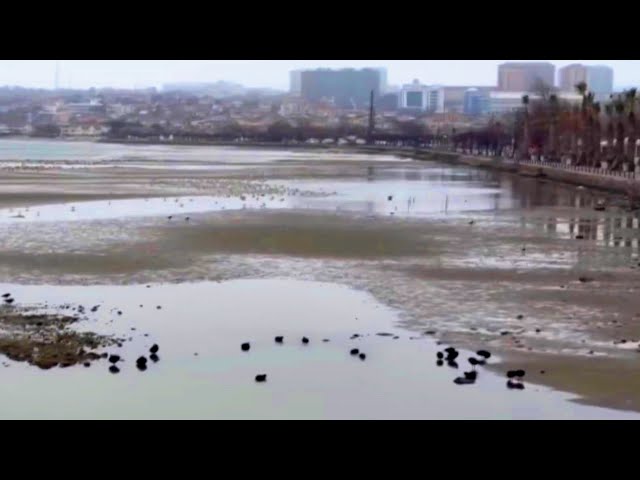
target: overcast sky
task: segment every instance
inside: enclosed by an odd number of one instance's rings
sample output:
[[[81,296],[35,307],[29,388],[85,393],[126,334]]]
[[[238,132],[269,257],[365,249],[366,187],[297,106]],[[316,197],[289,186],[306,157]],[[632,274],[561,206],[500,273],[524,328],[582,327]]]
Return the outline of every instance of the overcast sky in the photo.
[[[497,81],[497,66],[505,60],[234,60],[60,60],[60,86],[76,88],[107,87],[135,88],[153,86],[159,87],[164,83],[194,81],[211,81],[224,80],[242,84],[249,87],[270,87],[284,90],[289,88],[289,71],[297,68],[340,67],[386,67],[388,71],[388,82],[392,85],[400,85],[416,79],[427,84],[466,85],[495,85]],[[0,60],[0,85],[18,85],[27,87],[52,88],[54,84],[56,60]],[[604,64],[614,68],[616,87],[623,87],[640,85],[640,60],[551,60],[558,68],[571,63]]]

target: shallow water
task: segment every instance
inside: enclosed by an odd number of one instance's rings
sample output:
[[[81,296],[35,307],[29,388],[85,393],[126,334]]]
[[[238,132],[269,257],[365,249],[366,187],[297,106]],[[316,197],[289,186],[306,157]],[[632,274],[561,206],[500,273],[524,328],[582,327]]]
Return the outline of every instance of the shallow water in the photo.
[[[265,164],[282,161],[284,152],[289,160],[318,160],[327,159],[326,152],[317,152],[305,150],[281,150],[211,146],[190,146],[118,144],[77,141],[25,139],[0,139],[0,162],[16,161],[55,162],[90,166],[101,162],[150,160],[155,161],[171,161],[183,163],[221,161],[233,164],[260,163]],[[408,162],[389,155],[374,155],[331,152],[331,160],[365,160],[375,162],[394,160]]]
[[[507,391],[504,378],[482,370],[477,385],[455,386],[452,381],[461,372],[468,355],[461,354],[460,370],[435,366],[436,343],[427,336],[412,341],[407,333],[394,325],[398,313],[376,302],[370,295],[340,285],[282,280],[240,280],[222,283],[112,287],[62,287],[1,285],[0,289],[11,292],[20,304],[47,302],[51,305],[69,302],[102,306],[84,328],[134,337],[120,349],[114,349],[126,359],[118,375],[109,374],[106,361],[94,363],[90,368],[76,367],[46,371],[12,361],[10,367],[0,367],[0,418],[203,418],[314,419],[525,418],[639,418],[640,415],[568,403],[569,396],[528,384],[524,391]],[[160,361],[139,373],[133,362],[153,343],[160,344]],[[368,355],[364,362],[349,355],[350,348],[359,348]],[[254,375],[267,373],[267,384],[255,384]],[[241,342],[251,341],[251,352],[240,352]],[[374,335],[379,332],[398,334],[399,340]],[[275,335],[285,335],[285,345],[274,344]],[[312,340],[306,347],[299,342],[303,334]],[[355,333],[370,335],[359,339],[348,340]],[[113,307],[124,311],[121,317],[112,312]]]

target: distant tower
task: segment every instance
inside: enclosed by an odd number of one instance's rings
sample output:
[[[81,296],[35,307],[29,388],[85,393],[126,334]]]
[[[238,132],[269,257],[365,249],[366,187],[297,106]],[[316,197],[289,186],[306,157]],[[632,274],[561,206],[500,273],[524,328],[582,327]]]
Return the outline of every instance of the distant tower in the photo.
[[[54,89],[57,90],[59,89],[59,65],[59,60],[56,61],[55,74],[54,85]]]

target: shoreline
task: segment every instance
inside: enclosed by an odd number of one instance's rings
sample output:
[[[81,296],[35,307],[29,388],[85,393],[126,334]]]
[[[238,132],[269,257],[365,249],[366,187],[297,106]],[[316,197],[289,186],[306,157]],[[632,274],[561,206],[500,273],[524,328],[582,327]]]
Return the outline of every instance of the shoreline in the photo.
[[[65,142],[82,142],[123,145],[212,147],[224,147],[287,150],[300,150],[333,151],[349,153],[380,154],[395,155],[420,161],[431,161],[468,166],[547,180],[567,185],[580,186],[606,192],[628,196],[629,194],[640,195],[640,181],[622,174],[616,175],[605,175],[597,172],[593,169],[585,168],[580,171],[578,167],[566,168],[533,162],[525,162],[517,163],[499,158],[467,155],[456,152],[429,150],[412,147],[356,145],[315,144],[299,143],[255,142],[205,141],[200,142],[186,141],[161,142],[155,141],[98,138],[87,139],[74,137],[62,139],[42,139]],[[3,137],[12,140],[22,139],[24,137]],[[26,137],[25,142],[34,138]]]

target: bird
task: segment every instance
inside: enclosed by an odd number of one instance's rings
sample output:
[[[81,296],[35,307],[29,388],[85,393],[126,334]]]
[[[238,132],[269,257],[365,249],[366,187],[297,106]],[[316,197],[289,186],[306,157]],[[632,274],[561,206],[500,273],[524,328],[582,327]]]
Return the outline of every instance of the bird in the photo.
[[[260,375],[256,375],[255,380],[256,382],[261,383],[266,382],[267,376],[266,374],[258,374]]]
[[[513,380],[508,380],[507,384],[507,388],[512,389],[524,390],[524,386],[522,383],[511,381]]]
[[[388,196],[388,201],[392,201],[393,200],[393,196]]]
[[[244,351],[249,351],[250,349],[250,343],[248,342],[241,344],[241,350]]]
[[[353,349],[350,351],[350,355],[354,356],[359,354],[359,349]]]
[[[14,303],[15,299],[11,298],[7,298],[5,299],[5,303],[6,303],[10,305],[13,303]]]
[[[465,372],[464,371],[464,375],[466,379],[471,380],[476,380],[477,378],[477,372],[474,370],[475,371]]]
[[[488,359],[491,357],[491,353],[485,350],[480,350],[476,352],[477,355],[486,359]]]
[[[281,336],[276,336],[275,338],[275,342],[278,343],[283,343],[283,338],[285,337]]]
[[[302,343],[304,344],[308,344],[309,343],[309,339],[307,337],[303,337],[302,339]]]
[[[475,382],[475,380],[465,378],[461,377],[457,377],[454,381],[455,384],[460,385],[465,385],[474,384]]]
[[[457,369],[458,368],[458,364],[454,361],[452,360],[448,360],[447,364],[449,367]]]
[[[510,371],[507,371],[507,377],[510,379],[516,378],[516,372],[512,370],[508,370]]]
[[[449,352],[447,356],[447,360],[449,361],[453,361],[459,356],[459,352],[455,351],[451,352]]]
[[[437,357],[440,361],[441,360],[444,358],[444,354],[441,352],[437,352]]]
[[[438,360],[436,364],[437,364],[438,368],[439,367],[443,366],[444,362],[442,360]]]
[[[468,359],[468,361],[475,370],[475,366],[482,365],[482,362],[477,359],[473,357],[472,357]]]
[[[151,354],[149,358],[155,363],[159,361],[159,356],[156,354]]]
[[[186,217],[185,220],[185,221],[189,221],[190,219],[190,217]]]
[[[168,220],[172,220],[173,216],[168,216],[168,218],[167,216]]]
[[[119,355],[115,355],[115,354],[109,356],[108,360],[110,363],[115,364],[122,359],[121,358]]]
[[[159,346],[156,344],[154,344],[149,350],[152,354],[156,354],[159,350]]]
[[[109,367],[109,371],[114,374],[116,374],[120,371],[118,367],[114,365],[112,365]]]
[[[366,355],[364,353],[360,353],[359,356],[360,359],[364,361],[366,359]]]
[[[142,357],[138,359],[138,360],[136,363],[136,367],[141,371],[145,371],[147,368],[146,358]],[[144,362],[140,361],[144,358]]]
[[[10,293],[6,293],[1,296],[4,298],[8,298],[12,295]]]
[[[515,373],[518,378],[523,378],[525,375],[525,371],[520,369],[521,370],[516,370]]]

